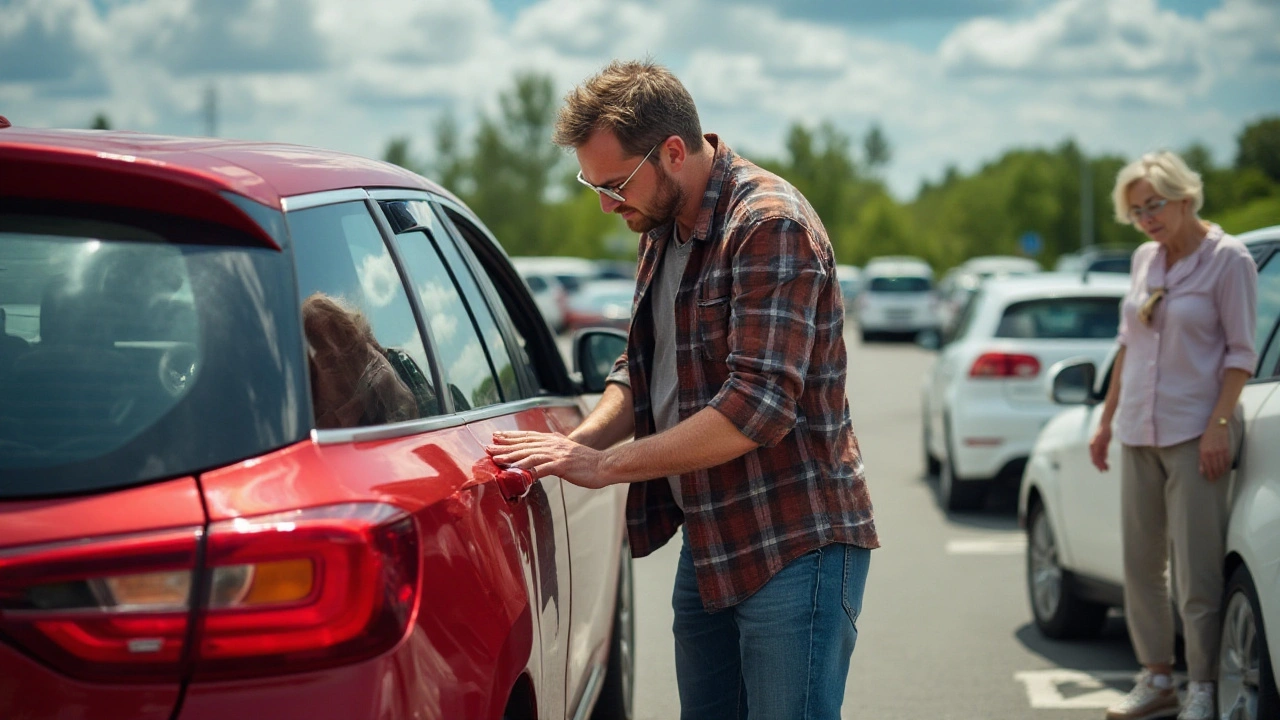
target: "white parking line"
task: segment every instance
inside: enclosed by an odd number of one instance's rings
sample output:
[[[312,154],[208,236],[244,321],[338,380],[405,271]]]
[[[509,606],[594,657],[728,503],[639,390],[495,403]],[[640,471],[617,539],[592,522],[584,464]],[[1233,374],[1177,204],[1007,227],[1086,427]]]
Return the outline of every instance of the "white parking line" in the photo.
[[[956,539],[947,542],[945,548],[946,553],[952,555],[1020,555],[1024,553],[1026,548],[1026,538],[1021,536],[1001,536],[992,538]]]
[[[1137,671],[1082,671],[1059,669],[1018,672],[1014,674],[1014,680],[1025,684],[1030,705],[1034,709],[1104,709],[1116,703],[1124,697],[1132,687],[1137,675]],[[1180,686],[1186,679],[1181,674],[1174,674],[1175,684]]]

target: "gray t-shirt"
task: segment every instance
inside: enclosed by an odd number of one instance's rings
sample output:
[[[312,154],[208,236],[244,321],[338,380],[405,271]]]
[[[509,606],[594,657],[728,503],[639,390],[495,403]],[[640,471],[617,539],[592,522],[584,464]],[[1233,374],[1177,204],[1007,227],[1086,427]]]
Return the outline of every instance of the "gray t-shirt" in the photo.
[[[676,426],[680,421],[678,406],[679,380],[677,366],[675,320],[675,300],[692,248],[692,242],[679,242],[678,226],[674,228],[653,282],[651,308],[655,338],[654,359],[651,377],[652,405],[656,432],[662,432]],[[668,476],[675,502],[684,510],[679,475]]]

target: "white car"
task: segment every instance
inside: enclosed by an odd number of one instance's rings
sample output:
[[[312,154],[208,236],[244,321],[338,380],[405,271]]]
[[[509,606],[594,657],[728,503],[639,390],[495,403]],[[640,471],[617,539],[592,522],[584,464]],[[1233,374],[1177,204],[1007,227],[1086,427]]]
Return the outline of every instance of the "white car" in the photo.
[[[1119,305],[1128,287],[1128,278],[1090,277],[1086,282],[1079,275],[1048,273],[1022,277],[999,277],[986,280],[966,306],[924,382],[922,393],[923,447],[928,471],[939,476],[940,497],[948,511],[980,507],[992,482],[1017,482],[1041,427],[1061,410],[1046,395],[1045,373],[1056,361],[1083,356],[1102,362],[1117,333],[1119,319]]]
[[[841,289],[842,298],[847,312],[851,311],[862,284],[862,271],[858,266],[839,264],[836,267],[837,280]]]
[[[1091,361],[1068,361],[1055,369],[1051,387],[1056,402],[1076,405],[1060,412],[1041,432],[1026,468],[1019,499],[1019,517],[1028,534],[1026,584],[1035,622],[1042,633],[1053,638],[1094,636],[1102,627],[1109,607],[1123,607],[1123,575],[1120,526],[1119,442],[1111,443],[1108,473],[1098,473],[1089,460],[1088,443],[1096,429],[1110,378],[1110,357],[1097,374]],[[1233,501],[1224,560],[1225,596],[1218,693],[1219,717],[1260,719],[1280,717],[1277,670],[1280,666],[1280,441],[1280,309],[1280,226],[1240,235],[1259,263],[1257,346],[1260,358],[1256,374],[1240,396],[1245,418],[1245,440],[1234,476]]]
[[[933,287],[933,272],[931,267],[922,259],[905,256],[889,256],[873,259],[864,266],[859,294],[854,304],[854,312],[864,343],[884,334],[907,334],[914,335],[923,331],[937,330],[936,297]]]

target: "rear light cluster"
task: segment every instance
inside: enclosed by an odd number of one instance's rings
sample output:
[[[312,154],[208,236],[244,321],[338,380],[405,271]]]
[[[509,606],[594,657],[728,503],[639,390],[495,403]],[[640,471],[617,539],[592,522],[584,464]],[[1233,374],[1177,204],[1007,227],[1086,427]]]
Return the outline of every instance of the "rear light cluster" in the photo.
[[[0,551],[0,632],[41,660],[71,676],[92,681],[175,681],[188,674],[200,681],[314,669],[357,661],[386,651],[403,637],[417,609],[419,569],[418,533],[411,517],[399,508],[377,503],[355,503],[214,523],[207,530],[197,527],[131,536]]]
[[[1039,360],[1032,355],[1004,353],[985,353],[976,359],[969,372],[970,378],[1003,379],[1030,379],[1038,376],[1041,368]]]

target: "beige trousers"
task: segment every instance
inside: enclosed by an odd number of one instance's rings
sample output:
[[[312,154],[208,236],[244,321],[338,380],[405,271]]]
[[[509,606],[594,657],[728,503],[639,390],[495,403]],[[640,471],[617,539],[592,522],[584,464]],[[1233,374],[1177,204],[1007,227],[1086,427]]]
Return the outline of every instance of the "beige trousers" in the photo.
[[[1212,483],[1199,472],[1199,438],[1165,448],[1122,446],[1121,505],[1125,584],[1125,612],[1131,639],[1140,664],[1173,663],[1175,634],[1166,568],[1170,570],[1179,614],[1182,619],[1189,679],[1193,681],[1215,681],[1217,673],[1220,625],[1220,607],[1224,581],[1222,572],[1231,472]],[[1233,447],[1239,447],[1240,423],[1233,421],[1230,428]]]

